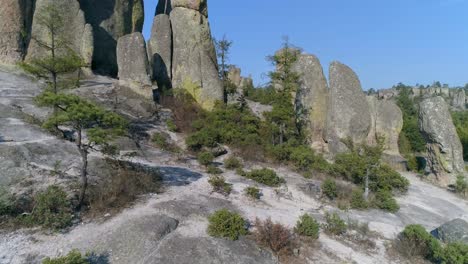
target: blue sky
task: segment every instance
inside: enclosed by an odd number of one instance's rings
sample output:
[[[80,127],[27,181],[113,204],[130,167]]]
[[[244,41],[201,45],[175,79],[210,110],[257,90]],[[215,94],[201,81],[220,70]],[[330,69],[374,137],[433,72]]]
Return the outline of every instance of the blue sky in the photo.
[[[241,67],[243,75],[252,74],[257,85],[268,82],[265,73],[271,70],[271,65],[264,59],[280,47],[283,36],[288,35],[291,43],[320,58],[326,74],[330,61],[337,60],[348,65],[356,71],[360,78],[364,89],[389,87],[399,82],[410,84],[422,83],[427,84],[437,80],[452,85],[463,85],[468,82],[468,0],[275,0],[209,0],[209,19],[214,37],[221,38],[224,34],[234,42],[231,52],[231,63]],[[146,16],[144,34],[148,38],[157,0],[145,0]]]

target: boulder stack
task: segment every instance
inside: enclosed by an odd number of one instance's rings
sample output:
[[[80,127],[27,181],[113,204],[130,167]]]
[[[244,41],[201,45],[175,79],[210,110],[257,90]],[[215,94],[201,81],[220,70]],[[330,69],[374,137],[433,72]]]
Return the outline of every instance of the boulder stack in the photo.
[[[152,98],[152,85],[150,75],[150,71],[147,54],[145,41],[143,36],[140,32],[136,32],[119,38],[117,46],[117,58],[119,71],[118,74],[120,83],[134,89],[134,91],[147,98]]]
[[[461,143],[451,117],[448,106],[442,97],[437,96],[426,99],[420,103],[419,124],[420,129],[426,139],[428,156],[428,165],[432,172],[437,178],[439,184],[446,185],[454,183],[456,179],[454,173],[464,173],[463,151]]]
[[[359,79],[352,69],[345,65],[338,62],[333,62],[330,67],[330,94],[328,107],[327,128],[327,140],[329,144],[329,148],[332,153],[338,153],[348,150],[342,141],[350,139],[355,143],[364,143],[366,140],[371,129],[371,115],[365,94],[363,93]]]
[[[29,40],[31,24],[32,23],[33,5],[33,0],[3,0],[1,4],[0,13],[0,63],[10,64],[14,64],[23,60]]]
[[[308,140],[312,147],[316,149],[322,149],[325,144],[324,138],[326,127],[328,103],[328,88],[327,81],[323,72],[323,69],[318,58],[313,55],[305,54],[300,54],[297,61],[293,67],[294,71],[298,73],[300,77],[300,83],[299,88],[296,94],[295,104],[298,115],[301,122],[304,126],[303,128],[307,135]]]
[[[155,19],[154,32],[155,36],[151,36],[151,52],[154,72],[155,74],[154,79],[161,80],[167,79],[164,75],[164,69],[161,71],[161,61],[165,63],[166,68],[171,65],[171,69],[167,71],[169,77],[172,77],[170,85],[176,89],[185,89],[204,109],[210,109],[214,107],[215,102],[224,100],[224,93],[223,86],[218,74],[218,66],[215,48],[208,21],[207,0],[160,0],[155,14],[159,16],[168,14],[172,31],[172,61],[167,60],[169,52],[161,53],[163,46],[165,50],[168,46],[168,38],[162,38],[160,37],[168,34],[169,30],[167,18]],[[165,23],[160,32],[156,29]],[[159,55],[162,59],[153,59]],[[164,76],[158,76],[162,72]]]
[[[131,1],[125,0],[80,0],[79,2],[82,10],[84,11],[86,22],[92,25],[94,37],[93,68],[97,73],[116,76],[118,72],[116,50],[118,39],[123,36],[135,32],[142,32],[144,17],[144,5],[143,0],[135,0]],[[70,11],[66,14],[73,14]],[[68,2],[68,0],[62,2]],[[72,2],[77,2],[76,0]]]

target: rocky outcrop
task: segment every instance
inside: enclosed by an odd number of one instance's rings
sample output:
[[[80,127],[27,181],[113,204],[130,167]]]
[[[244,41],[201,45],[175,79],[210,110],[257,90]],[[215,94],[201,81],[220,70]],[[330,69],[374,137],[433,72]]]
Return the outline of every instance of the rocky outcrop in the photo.
[[[142,0],[135,0],[131,1],[125,0],[79,0],[81,7],[85,14],[86,22],[92,25],[94,38],[93,69],[98,73],[116,76],[118,71],[117,64],[116,48],[118,39],[123,36],[135,32],[142,32],[144,17],[144,4]]]
[[[461,143],[451,117],[448,106],[442,97],[432,97],[424,100],[420,103],[419,124],[420,130],[425,138],[427,143],[428,161],[428,166],[437,178],[438,182],[442,185],[447,185],[455,182],[455,176],[449,176],[448,173],[460,173],[464,171],[463,151]]]
[[[333,62],[330,67],[330,72],[329,76],[330,80],[330,90],[327,123],[327,140],[329,144],[329,148],[332,153],[342,152],[346,150],[345,145],[340,141],[350,139],[355,143],[362,143],[366,140],[371,128],[371,117],[366,97],[362,90],[360,82],[354,71],[347,66],[338,62]]]
[[[59,32],[60,42],[67,42],[67,47],[59,47],[57,51],[62,52],[68,48],[70,48],[82,57],[88,63],[92,61],[91,55],[94,48],[92,44],[94,43],[91,27],[86,25],[85,17],[83,12],[80,8],[79,3],[75,0],[65,0],[61,1],[47,0],[37,0],[36,3],[31,33],[32,39],[27,52],[26,61],[30,60],[34,58],[40,58],[47,54],[47,56],[49,51],[44,48],[40,45],[40,42],[44,42],[50,45],[51,41],[49,36],[48,29],[40,22],[42,17],[47,16],[46,10],[49,6],[53,6],[55,8],[62,14],[63,24],[63,29]]]
[[[463,243],[468,244],[468,222],[462,219],[455,219],[450,221],[431,231],[431,234],[438,239],[445,243],[454,243],[459,242]]]
[[[148,50],[150,63],[152,66],[152,72],[153,78],[157,83],[159,88],[172,88],[171,78],[172,80],[172,31],[170,17],[165,14],[160,14],[155,17],[153,23],[151,34],[151,37],[148,44]]]
[[[452,93],[452,99],[451,106],[455,108],[460,110],[464,110],[466,107],[466,95],[464,90],[462,89],[458,89]]]
[[[296,94],[295,105],[300,121],[303,125],[303,129],[308,136],[307,137],[309,142],[314,149],[318,149],[323,148],[324,143],[324,135],[326,128],[328,97],[328,88],[327,81],[324,75],[322,67],[318,58],[313,55],[305,54],[301,54],[293,67],[294,71],[300,75],[299,88]]]
[[[25,54],[29,39],[30,30],[32,21],[32,17],[35,1],[31,0],[5,0],[1,2],[0,15],[0,63],[10,64],[14,64],[22,60]]]
[[[163,14],[169,14],[172,10],[173,8],[177,7],[181,7],[191,9],[198,11],[206,17],[208,17],[208,11],[207,0],[160,0],[158,3],[156,10],[156,15]]]
[[[118,70],[119,68],[118,76],[121,83],[130,87],[134,88],[135,92],[140,94],[147,98],[152,98],[152,92],[150,74],[150,70],[148,61],[145,41],[143,36],[140,32],[136,32],[122,37],[118,40],[117,48],[117,52]]]
[[[253,80],[250,76],[248,77],[242,77],[241,74],[241,69],[233,65],[231,65],[228,72],[227,77],[232,86],[227,93],[227,103],[231,104],[236,103],[238,103],[241,98],[244,94],[244,89],[248,88],[249,87],[253,87]]]
[[[375,145],[379,139],[383,140],[385,154],[398,156],[400,155],[398,143],[399,135],[403,127],[403,114],[399,107],[392,101],[384,100],[379,100],[373,96],[368,96],[367,99],[371,115],[371,129],[368,136],[368,144]]]
[[[173,52],[172,71],[173,77],[172,84],[175,89],[184,89],[193,96],[196,101],[205,109],[211,109],[218,100],[222,101],[224,97],[223,85],[218,75],[218,70],[217,59],[214,44],[212,39],[208,20],[204,11],[207,1],[172,1],[172,9],[170,16],[173,34]],[[182,2],[188,4],[182,6]]]

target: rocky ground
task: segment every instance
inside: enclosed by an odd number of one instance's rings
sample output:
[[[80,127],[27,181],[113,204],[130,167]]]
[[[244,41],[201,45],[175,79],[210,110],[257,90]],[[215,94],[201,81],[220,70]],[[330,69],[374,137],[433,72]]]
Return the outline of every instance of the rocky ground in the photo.
[[[278,189],[261,186],[263,195],[260,201],[255,202],[245,197],[242,190],[247,186],[254,186],[253,182],[237,175],[232,171],[225,170],[224,175],[229,183],[233,183],[233,193],[228,197],[211,193],[208,176],[195,160],[189,157],[179,157],[145,144],[136,147],[130,143],[125,144],[127,151],[136,151],[137,155],[130,161],[159,169],[163,176],[165,188],[163,193],[142,198],[131,207],[118,214],[108,215],[102,219],[79,223],[66,233],[52,233],[28,229],[0,233],[0,264],[38,263],[46,256],[55,256],[65,254],[72,249],[78,249],[83,252],[93,252],[96,263],[204,263],[277,263],[276,258],[269,251],[259,248],[248,237],[235,242],[212,238],[206,234],[207,216],[219,209],[226,208],[240,212],[248,220],[271,218],[292,228],[301,214],[310,213],[321,222],[326,211],[338,211],[333,206],[325,204],[320,200],[316,181],[308,180],[284,167],[272,167],[287,181],[286,185]],[[333,237],[322,234],[315,244],[302,246],[298,257],[293,258],[289,263],[406,263],[387,251],[392,238],[408,224],[420,223],[430,230],[455,218],[468,219],[468,202],[444,190],[426,183],[411,173],[403,173],[412,182],[408,193],[398,198],[402,210],[395,214],[375,210],[363,211],[339,211],[343,218],[368,223],[373,234],[369,238],[374,246],[365,246],[352,236],[342,237]],[[32,97],[38,94],[41,85],[22,75],[15,74],[8,70],[0,70],[0,154],[0,184],[12,185],[19,189],[25,189],[25,179],[32,185],[58,179],[44,179],[43,172],[52,170],[59,159],[68,176],[59,181],[74,180],[79,162],[78,155],[71,144],[50,136],[31,121],[31,116],[42,118],[46,113],[32,104]],[[90,97],[99,98],[107,91],[112,90],[113,84],[111,80],[99,78],[88,82],[76,93],[85,93]],[[164,125],[155,122],[146,124],[146,132],[165,130]],[[177,134],[171,133],[171,137],[176,141],[182,140]],[[25,176],[21,179],[13,178],[19,171]],[[263,165],[259,164],[247,164],[247,169]],[[95,91],[92,97],[87,91]],[[216,161],[222,164],[223,157]],[[94,158],[98,159],[100,155],[94,154]]]

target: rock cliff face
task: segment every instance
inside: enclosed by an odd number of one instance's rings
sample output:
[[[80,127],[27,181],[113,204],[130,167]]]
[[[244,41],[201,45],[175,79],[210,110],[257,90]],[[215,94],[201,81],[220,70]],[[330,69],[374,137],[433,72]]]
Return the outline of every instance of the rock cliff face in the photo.
[[[452,100],[451,105],[455,108],[459,110],[464,110],[466,107],[466,95],[464,90],[462,89],[458,89],[452,93]]]
[[[3,0],[1,4],[0,13],[0,63],[10,64],[14,64],[22,60],[24,57],[29,40],[29,36],[31,28],[32,18],[35,2],[34,0]]]
[[[211,35],[210,27],[208,21],[207,0],[160,0],[157,7],[150,44],[150,51],[154,77],[160,87],[160,82],[165,86],[171,86],[175,89],[184,89],[193,96],[196,101],[205,109],[211,109],[217,100],[224,100],[224,92],[222,83],[218,75],[218,67],[215,47]],[[169,37],[169,33],[172,33],[172,41]],[[172,82],[168,85],[166,83],[168,79]],[[166,15],[170,15],[168,22]],[[169,46],[173,49],[169,52]]]
[[[428,166],[437,178],[438,182],[442,185],[447,185],[455,182],[455,176],[447,175],[450,173],[462,173],[464,169],[463,152],[461,143],[459,139],[449,111],[448,106],[442,97],[434,97],[423,100],[420,104],[419,125],[421,131],[425,137],[427,143],[428,161]]]
[[[144,5],[142,0],[80,0],[79,2],[82,10],[84,11],[86,22],[92,25],[94,33],[93,69],[98,73],[110,75],[116,77],[118,72],[117,63],[116,48],[118,39],[123,36],[135,32],[142,32],[144,17]]]
[[[365,95],[362,90],[360,82],[354,71],[347,66],[338,62],[333,62],[330,67],[330,95],[328,108],[327,127],[327,140],[329,144],[329,148],[332,153],[340,152],[347,150],[341,140],[351,139],[354,143],[361,143],[366,140],[371,128],[371,117],[369,107]]]
[[[83,57],[86,62],[89,62],[93,59],[89,57],[93,50],[93,39],[91,27],[86,25],[85,17],[83,12],[80,8],[79,3],[75,0],[64,0],[60,1],[48,0],[37,0],[36,3],[31,33],[32,39],[28,48],[26,60],[30,60],[34,58],[39,58],[45,55],[48,51],[41,46],[38,42],[44,42],[50,44],[50,39],[49,34],[45,26],[41,24],[40,20],[45,14],[47,7],[52,5],[62,14],[63,22],[63,30],[57,34],[62,38],[60,41],[65,41],[70,48]]]
[[[151,86],[150,71],[147,54],[145,41],[143,36],[140,32],[136,32],[122,37],[118,40],[117,49],[117,58],[119,71],[118,76],[122,84],[133,87],[136,92],[148,98],[152,98],[152,91]]]
[[[169,15],[163,14],[159,14],[154,18],[151,35],[148,45],[148,54],[152,70],[153,78],[157,83],[159,88],[172,88],[172,81],[171,83],[172,75],[172,29]]]
[[[392,101],[383,100],[379,100],[375,97],[369,95],[367,98],[371,115],[371,129],[368,136],[368,144],[376,144],[378,139],[381,138],[384,144],[384,153],[394,156],[400,156],[398,143],[399,135],[403,127],[403,114],[399,107]]]
[[[322,67],[318,58],[313,55],[305,54],[300,54],[293,68],[300,76],[300,85],[296,95],[296,102],[295,100],[296,111],[299,115],[300,120],[304,126],[303,128],[308,135],[309,142],[313,148],[318,149],[323,148],[326,126],[328,103],[328,88],[327,81],[324,75]]]

